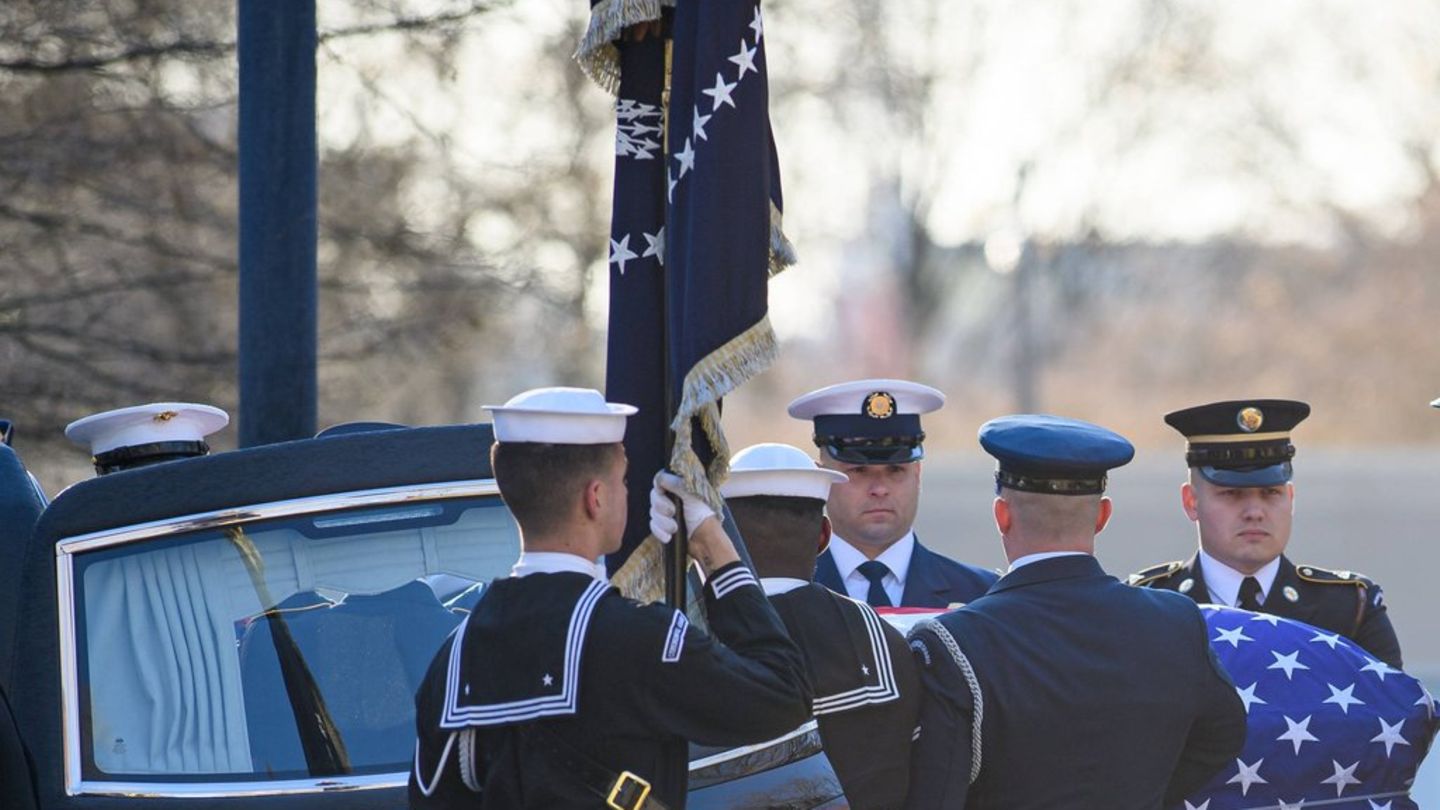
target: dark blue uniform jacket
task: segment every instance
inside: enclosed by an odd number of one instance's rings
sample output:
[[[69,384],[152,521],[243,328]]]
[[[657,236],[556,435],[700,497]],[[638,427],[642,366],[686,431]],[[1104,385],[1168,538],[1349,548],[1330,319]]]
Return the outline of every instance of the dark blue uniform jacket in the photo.
[[[956,603],[967,603],[981,596],[999,577],[994,572],[953,560],[931,551],[920,543],[917,537],[906,577],[906,582],[900,606],[944,608]],[[814,581],[842,595],[847,593],[831,553],[827,550],[818,557]]]

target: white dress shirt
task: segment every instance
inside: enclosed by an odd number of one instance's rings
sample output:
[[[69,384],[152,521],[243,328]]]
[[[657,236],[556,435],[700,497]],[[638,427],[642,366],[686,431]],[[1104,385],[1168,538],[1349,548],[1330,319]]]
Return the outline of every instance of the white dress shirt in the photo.
[[[1088,556],[1086,552],[1074,551],[1056,551],[1052,552],[1042,552],[1025,555],[1012,561],[1007,571],[1007,574],[1013,572],[1026,565],[1043,560],[1048,559],[1066,556]]]
[[[1204,582],[1214,603],[1237,607],[1239,589],[1246,575],[1228,566],[1209,555],[1203,549],[1199,551],[1199,565],[1203,575]],[[1256,578],[1260,586],[1259,601],[1263,604],[1269,594],[1278,573],[1281,558],[1277,557],[1252,575]]]
[[[916,540],[913,529],[875,558],[890,570],[882,579],[882,585],[893,607],[901,605],[907,575]],[[868,579],[856,569],[871,558],[837,535],[831,537],[829,548],[847,593],[852,598],[863,602],[867,600],[870,583]]]
[[[560,552],[522,552],[511,572],[511,577],[523,577],[533,574],[567,572],[582,573],[602,581],[608,580],[603,564],[572,554]]]
[[[762,589],[767,597],[785,593],[810,584],[808,581],[794,578],[782,577],[766,577],[759,580]]]

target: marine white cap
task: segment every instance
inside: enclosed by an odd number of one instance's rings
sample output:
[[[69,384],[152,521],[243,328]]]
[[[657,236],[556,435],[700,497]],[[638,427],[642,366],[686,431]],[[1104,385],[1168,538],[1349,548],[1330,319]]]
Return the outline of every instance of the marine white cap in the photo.
[[[842,472],[819,467],[804,451],[789,445],[777,443],[763,443],[748,447],[735,454],[730,463],[730,475],[720,489],[722,496],[728,499],[755,496],[783,496],[812,498],[824,501],[828,500],[830,485],[847,481],[848,477]]]
[[[606,402],[602,394],[594,389],[563,387],[548,387],[529,390],[516,395],[503,405],[483,406],[493,414],[495,440],[502,442],[526,442],[581,445],[618,443],[624,439],[627,417],[638,411],[631,405]]]
[[[115,449],[170,442],[203,442],[205,437],[224,428],[229,422],[228,414],[222,409],[202,404],[167,402],[127,407],[90,415],[70,423],[65,430],[66,437],[76,444],[89,447],[92,456],[99,456]]]

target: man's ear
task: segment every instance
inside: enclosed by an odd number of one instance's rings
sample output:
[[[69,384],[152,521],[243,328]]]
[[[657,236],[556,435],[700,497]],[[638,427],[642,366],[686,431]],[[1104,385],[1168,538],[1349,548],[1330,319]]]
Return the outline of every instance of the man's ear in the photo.
[[[817,556],[822,553],[828,548],[832,534],[832,525],[830,519],[826,516],[822,515],[817,552]]]
[[[604,500],[608,498],[615,497],[614,493],[605,492],[603,484],[599,479],[588,479],[585,484],[582,493],[582,510],[587,519],[593,521],[599,518]]]
[[[1109,497],[1101,497],[1099,504],[1095,528],[1095,534],[1098,535],[1103,531],[1113,514],[1113,503]]]
[[[1007,501],[1002,497],[995,497],[993,504],[993,509],[994,517],[997,528],[1002,536],[1008,535],[1013,525],[1013,513]]]
[[[1198,520],[1197,498],[1195,488],[1188,482],[1182,484],[1181,491],[1182,508],[1187,516],[1192,522]]]

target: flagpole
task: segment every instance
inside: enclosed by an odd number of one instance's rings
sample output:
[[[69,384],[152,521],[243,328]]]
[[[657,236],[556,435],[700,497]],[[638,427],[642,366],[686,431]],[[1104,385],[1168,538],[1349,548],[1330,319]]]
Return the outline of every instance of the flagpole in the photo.
[[[675,535],[665,549],[666,603],[684,612],[687,604],[688,528],[684,519],[683,505],[674,496],[678,526]],[[670,341],[670,300],[664,279],[662,275],[662,299],[664,303],[665,315],[663,322],[666,326],[662,341],[665,401],[667,423],[673,421],[677,408],[674,374],[671,360]],[[673,56],[673,37],[664,37],[665,60],[662,99],[663,130],[662,155],[669,155],[670,103]],[[673,457],[675,434],[673,427],[668,427],[665,445],[667,459]],[[668,276],[669,268],[665,266],[665,275]]]

